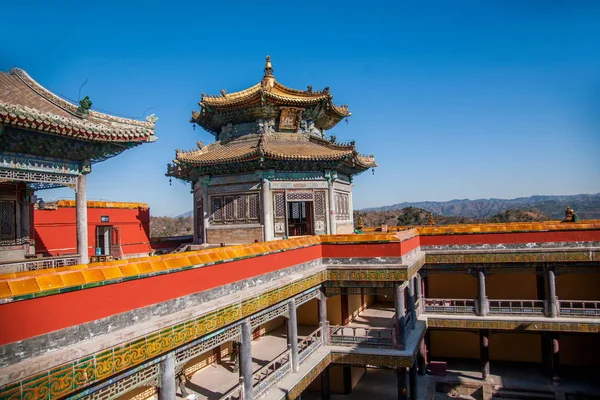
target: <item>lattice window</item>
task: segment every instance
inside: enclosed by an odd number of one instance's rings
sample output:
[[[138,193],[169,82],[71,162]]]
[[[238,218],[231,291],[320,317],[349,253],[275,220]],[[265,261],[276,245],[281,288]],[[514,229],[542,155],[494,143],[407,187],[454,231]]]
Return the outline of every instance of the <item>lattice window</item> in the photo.
[[[281,193],[274,193],[274,214],[275,218],[285,218],[285,204],[284,193],[279,192]]]
[[[249,194],[251,195],[247,195],[248,199],[248,219],[258,221],[260,212],[259,201],[259,195],[257,194]]]
[[[222,221],[223,217],[222,205],[222,201],[223,201],[221,197],[213,197],[212,200],[212,207],[213,221]]]
[[[212,196],[212,207],[213,223],[219,224],[222,223],[232,224],[237,223],[257,223],[259,220],[260,211],[258,194],[240,194],[238,195],[216,196]]]
[[[243,195],[238,195],[235,199],[235,204],[236,214],[235,219],[239,221],[240,219],[241,221],[245,220],[247,213],[247,196]]]
[[[315,198],[312,191],[288,191],[287,194],[287,200],[290,201],[311,201]]]
[[[224,204],[223,208],[224,212],[223,213],[225,221],[233,221],[234,219],[234,213],[235,209],[234,204],[234,197],[232,196],[228,196],[224,198]]]
[[[336,216],[336,220],[350,220],[349,207],[349,194],[347,193],[336,192],[334,197],[335,205]]]
[[[15,211],[16,203],[15,201],[0,201],[0,239],[7,240],[15,239],[16,229]]]
[[[326,215],[325,206],[325,192],[320,191],[314,193],[314,211],[315,217],[323,217]]]

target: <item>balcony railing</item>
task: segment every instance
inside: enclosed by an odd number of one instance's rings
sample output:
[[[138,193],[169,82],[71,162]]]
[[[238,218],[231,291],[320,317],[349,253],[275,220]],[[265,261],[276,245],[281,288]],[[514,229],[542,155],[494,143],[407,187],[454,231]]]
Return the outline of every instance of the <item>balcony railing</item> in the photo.
[[[256,371],[253,375],[253,387],[254,397],[258,398],[262,396],[270,387],[278,382],[286,376],[291,370],[291,351],[288,346],[288,349],[275,358],[273,361]]]
[[[471,299],[438,299],[424,298],[424,311],[432,313],[449,313],[470,314],[474,313],[475,309],[475,300]]]
[[[299,359],[300,364],[317,349],[323,345],[322,329],[319,328],[302,340],[298,345]]]
[[[25,260],[17,262],[0,263],[0,273],[5,272],[19,272],[61,267],[75,265],[79,263],[80,259],[79,255],[69,255],[71,256],[55,257],[49,257],[37,259]]]
[[[358,327],[336,326],[329,326],[329,336],[331,345],[350,345],[367,346],[385,348],[392,348],[396,347],[394,329],[388,328],[366,328]]]
[[[560,313],[563,316],[600,316],[600,302],[596,301],[559,301]]]
[[[542,315],[544,314],[544,300],[489,300],[489,314],[497,314]]]

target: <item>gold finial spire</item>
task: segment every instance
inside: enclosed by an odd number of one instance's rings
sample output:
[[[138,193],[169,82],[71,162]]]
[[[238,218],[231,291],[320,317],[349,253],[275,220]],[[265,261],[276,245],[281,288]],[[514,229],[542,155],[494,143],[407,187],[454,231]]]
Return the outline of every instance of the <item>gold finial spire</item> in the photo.
[[[271,58],[268,54],[266,57],[266,62],[264,71],[265,75],[265,77],[270,76],[272,76],[273,72],[273,68],[271,62]]]

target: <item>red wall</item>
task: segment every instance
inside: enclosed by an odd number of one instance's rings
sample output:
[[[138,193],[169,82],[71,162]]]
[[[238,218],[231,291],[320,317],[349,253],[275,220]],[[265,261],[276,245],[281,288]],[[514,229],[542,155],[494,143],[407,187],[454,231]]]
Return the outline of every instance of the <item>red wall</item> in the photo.
[[[119,226],[120,232],[123,255],[143,253],[149,253],[151,250],[149,238],[149,210],[135,209],[95,208],[88,208],[88,255],[95,255],[96,235],[96,226]],[[69,207],[61,207],[55,210],[34,210],[34,222],[36,253],[46,255],[56,256],[77,253],[76,238],[76,209]],[[101,223],[101,216],[109,216],[111,222]]]
[[[423,246],[438,245],[436,246],[451,245],[499,244],[537,243],[558,242],[580,242],[600,241],[600,230],[575,230],[573,231],[556,231],[534,232],[523,232],[468,234],[432,235],[426,235],[420,236],[420,244]]]

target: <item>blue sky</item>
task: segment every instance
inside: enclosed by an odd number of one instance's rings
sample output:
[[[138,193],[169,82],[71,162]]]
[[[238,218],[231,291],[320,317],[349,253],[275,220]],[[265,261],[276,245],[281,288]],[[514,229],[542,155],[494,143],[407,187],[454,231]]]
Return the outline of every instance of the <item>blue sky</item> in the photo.
[[[0,70],[21,67],[45,87],[74,100],[83,82],[82,96],[89,95],[95,109],[140,118],[149,107],[159,118],[156,128],[159,141],[132,149],[117,157],[95,165],[88,181],[88,199],[149,202],[153,215],[176,215],[191,209],[190,187],[173,180],[171,187],[164,173],[177,148],[193,148],[196,141],[213,142],[213,136],[188,123],[202,92],[217,94],[223,87],[229,92],[241,90],[261,80],[265,54],[271,54],[277,80],[297,89],[330,87],[336,104],[348,104],[354,116],[329,132],[341,140],[356,140],[360,153],[375,154],[379,167],[355,178],[355,208],[414,201],[496,197],[509,198],[539,194],[600,193],[600,1],[521,1],[339,2],[317,1],[290,2],[228,1],[161,2],[143,1],[61,2],[13,0],[2,5],[4,41],[0,54]],[[70,189],[37,192],[46,200],[74,197]]]

